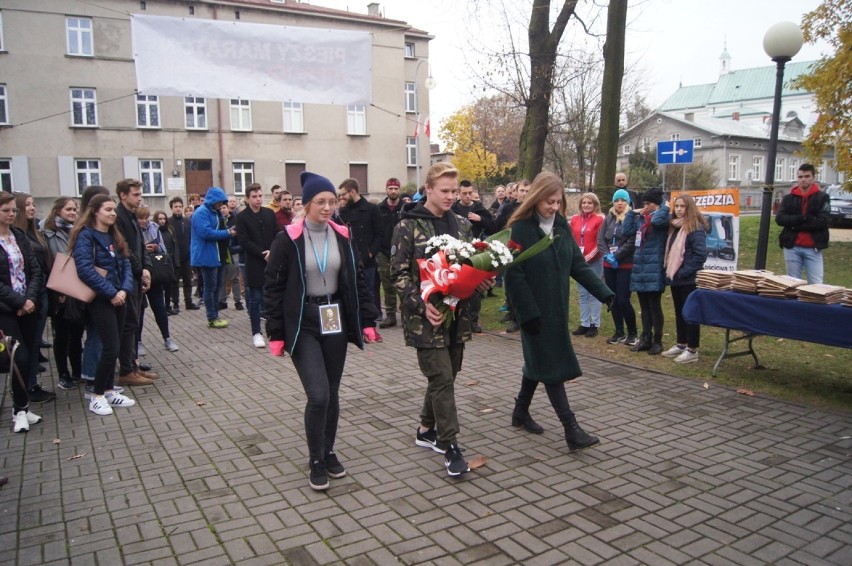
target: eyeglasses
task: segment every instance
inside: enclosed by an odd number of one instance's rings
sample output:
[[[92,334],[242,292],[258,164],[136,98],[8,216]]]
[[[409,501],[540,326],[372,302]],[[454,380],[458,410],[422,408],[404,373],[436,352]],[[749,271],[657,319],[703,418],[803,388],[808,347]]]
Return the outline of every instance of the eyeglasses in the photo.
[[[336,198],[331,200],[314,200],[310,202],[321,208],[328,206],[333,208],[337,203]]]
[[[9,214],[16,214],[20,211],[17,209],[0,209],[0,213]]]

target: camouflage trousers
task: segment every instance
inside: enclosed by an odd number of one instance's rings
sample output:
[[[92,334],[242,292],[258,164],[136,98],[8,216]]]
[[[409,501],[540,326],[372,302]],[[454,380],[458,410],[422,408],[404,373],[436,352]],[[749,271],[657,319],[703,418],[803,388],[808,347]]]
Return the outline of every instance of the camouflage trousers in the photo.
[[[458,344],[443,348],[417,348],[417,354],[419,366],[428,383],[420,416],[422,426],[437,429],[437,446],[445,451],[450,444],[455,443],[459,430],[458,418],[454,393],[454,383],[456,376],[461,369],[464,352],[464,344]]]

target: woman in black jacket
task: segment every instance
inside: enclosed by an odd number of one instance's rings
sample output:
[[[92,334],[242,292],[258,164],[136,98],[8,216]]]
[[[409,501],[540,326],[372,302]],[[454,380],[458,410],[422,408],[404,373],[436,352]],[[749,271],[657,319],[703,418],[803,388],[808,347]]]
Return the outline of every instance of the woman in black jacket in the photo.
[[[305,426],[310,459],[310,487],[316,490],[328,489],[328,477],[337,478],[347,475],[334,451],[339,414],[339,389],[349,341],[363,350],[365,341],[362,332],[372,339],[377,312],[366,287],[363,272],[359,269],[354,245],[347,228],[330,221],[337,199],[334,186],[327,178],[304,171],[300,177],[305,205],[305,218],[291,224],[276,236],[269,254],[266,272],[265,303],[271,355],[280,356],[285,348],[290,354],[306,393]]]
[[[20,372],[11,376],[13,403],[13,432],[28,432],[30,425],[42,421],[41,417],[29,411],[29,397],[25,383],[30,367],[38,365],[38,301],[44,289],[44,276],[27,235],[21,230],[13,226],[18,211],[13,194],[0,191],[0,331],[18,342],[14,360]],[[10,348],[2,358],[7,359],[12,353]]]

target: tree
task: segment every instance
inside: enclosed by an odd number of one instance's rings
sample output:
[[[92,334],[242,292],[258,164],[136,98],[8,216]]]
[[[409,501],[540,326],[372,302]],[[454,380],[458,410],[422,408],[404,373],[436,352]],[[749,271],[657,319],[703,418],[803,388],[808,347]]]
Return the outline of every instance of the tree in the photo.
[[[595,177],[597,184],[614,177],[617,157],[621,103],[621,89],[624,72],[624,62],[627,8],[627,0],[610,0],[607,16],[607,35],[604,50],[605,63],[601,99],[602,107],[600,117],[600,128],[598,138],[597,165]]]
[[[845,173],[845,188],[852,191],[852,97],[849,90],[852,79],[852,0],[824,0],[816,9],[806,14],[803,23],[803,31],[806,42],[813,43],[820,39],[826,40],[835,50],[833,56],[822,58],[814,67],[811,73],[798,78],[795,85],[815,94],[815,106],[819,115],[804,143],[806,156],[814,163],[820,164],[827,153],[834,148],[834,159],[829,162],[839,172]]]
[[[498,172],[497,155],[486,148],[476,127],[474,116],[473,107],[469,105],[463,107],[450,116],[442,125],[438,137],[444,142],[447,152],[454,154],[453,163],[459,171],[462,178],[477,181],[482,181]]]

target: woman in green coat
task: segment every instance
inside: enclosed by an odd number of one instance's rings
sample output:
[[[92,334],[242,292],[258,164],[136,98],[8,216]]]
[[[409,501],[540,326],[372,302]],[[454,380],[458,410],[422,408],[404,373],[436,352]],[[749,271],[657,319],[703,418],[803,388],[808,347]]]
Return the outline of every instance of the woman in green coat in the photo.
[[[614,294],[588,265],[572,236],[565,215],[564,183],[555,174],[544,172],[536,177],[524,201],[508,222],[512,240],[526,249],[548,234],[553,235],[553,244],[542,253],[507,270],[505,276],[506,294],[514,308],[520,326],[524,361],[522,381],[512,418],[512,426],[522,426],[531,432],[540,433],[544,430],[533,421],[529,413],[529,407],[538,383],[543,383],[551,403],[564,427],[566,441],[571,451],[598,444],[598,438],[587,434],[578,424],[568,402],[564,383],[581,375],[580,367],[572,346],[568,320],[570,277],[574,279],[602,303],[611,304]]]

